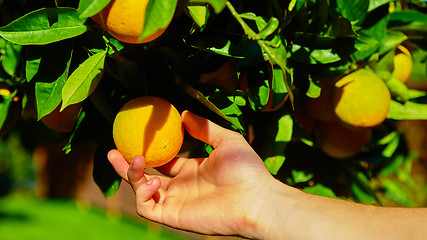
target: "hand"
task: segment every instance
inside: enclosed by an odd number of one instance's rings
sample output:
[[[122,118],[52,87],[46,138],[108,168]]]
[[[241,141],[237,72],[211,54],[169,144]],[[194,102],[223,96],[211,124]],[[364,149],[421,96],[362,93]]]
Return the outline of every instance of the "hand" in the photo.
[[[130,165],[117,150],[111,150],[108,155],[109,160],[119,175],[131,185],[136,194],[137,208],[138,214],[150,220],[176,228],[207,234],[253,236],[257,230],[255,222],[262,210],[263,202],[268,196],[270,187],[274,178],[270,175],[263,162],[246,141],[240,134],[223,128],[206,119],[185,110],[182,115],[184,127],[192,136],[212,146],[214,150],[208,158],[176,158],[167,165],[157,168],[164,176],[154,176],[144,173],[145,162],[142,156],[135,157]]]

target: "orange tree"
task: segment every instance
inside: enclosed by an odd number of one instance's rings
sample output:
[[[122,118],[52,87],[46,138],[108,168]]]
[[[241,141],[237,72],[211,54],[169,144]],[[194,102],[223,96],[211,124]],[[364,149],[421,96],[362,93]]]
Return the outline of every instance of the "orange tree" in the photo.
[[[366,203],[411,206],[425,205],[425,186],[423,177],[415,175],[413,169],[420,164],[407,143],[404,132],[398,126],[402,120],[427,120],[426,92],[421,88],[413,89],[393,75],[398,46],[405,46],[412,56],[414,77],[418,86],[426,85],[426,2],[421,0],[171,0],[127,1],[123,0],[27,1],[2,0],[0,8],[1,21],[0,36],[0,80],[8,85],[8,94],[1,94],[0,125],[8,125],[8,114],[15,96],[20,96],[22,107],[21,122],[40,120],[59,109],[59,114],[70,105],[80,104],[81,110],[76,112],[76,116],[60,116],[59,119],[71,119],[72,132],[61,134],[64,151],[69,152],[82,142],[95,141],[97,146],[94,162],[94,179],[106,197],[114,194],[121,182],[105,157],[109,149],[115,148],[112,138],[113,119],[125,102],[136,97],[147,95],[160,97],[169,101],[180,111],[187,109],[243,134],[263,159],[270,172],[280,180],[308,192],[328,196],[345,198]],[[375,86],[366,81],[365,86],[352,91],[355,96],[347,100],[354,106],[363,99],[364,108],[374,107],[385,111],[387,115],[380,123],[363,130],[343,123],[334,112],[327,112],[334,124],[313,118],[305,109],[307,99],[317,99],[321,94],[323,86],[335,85],[325,91],[338,92],[342,86],[322,83],[329,81],[333,82],[359,69],[368,69],[384,82],[390,94],[386,106],[368,97],[359,97]],[[350,156],[337,158],[328,151],[343,152],[334,136],[346,138],[344,132],[359,131],[369,132],[368,139],[357,146]],[[209,154],[212,149],[186,135],[183,149],[193,155]],[[343,131],[322,129],[322,139],[330,139],[327,152],[323,152],[315,135],[316,129],[325,125],[350,129]],[[329,100],[317,101],[312,108],[324,111],[334,109]]]

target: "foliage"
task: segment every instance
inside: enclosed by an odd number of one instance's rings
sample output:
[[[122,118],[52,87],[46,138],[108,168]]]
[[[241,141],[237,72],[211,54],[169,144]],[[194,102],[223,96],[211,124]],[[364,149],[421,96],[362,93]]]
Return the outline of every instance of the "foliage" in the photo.
[[[5,82],[24,99],[22,117],[27,119],[31,109],[35,110],[37,121],[60,105],[62,109],[72,104],[83,102],[83,110],[73,132],[69,134],[65,150],[72,151],[74,145],[90,140],[98,143],[94,173],[95,180],[106,195],[113,195],[118,186],[117,176],[105,158],[107,151],[112,148],[112,123],[117,112],[126,101],[137,96],[152,95],[167,99],[180,110],[188,109],[231,129],[241,132],[265,161],[267,167],[279,180],[313,193],[334,197],[344,197],[361,202],[379,204],[390,198],[399,205],[415,206],[425,203],[409,200],[417,189],[410,170],[414,159],[409,153],[402,133],[397,127],[397,121],[408,119],[427,120],[426,92],[409,88],[392,76],[394,51],[398,45],[405,44],[424,58],[414,58],[414,66],[425,66],[427,18],[425,14],[427,2],[420,0],[265,0],[182,0],[176,5],[171,1],[152,0],[146,11],[145,29],[155,33],[174,15],[169,27],[160,38],[145,44],[126,44],[114,39],[90,18],[108,4],[110,0],[53,1],[49,3],[20,0],[21,8],[13,8],[12,2],[4,1],[0,8],[0,12],[13,16],[0,23],[0,81]],[[393,98],[387,120],[374,129],[370,143],[358,156],[339,160],[328,157],[319,150],[311,134],[302,127],[295,114],[299,109],[298,100],[301,96],[318,97],[321,90],[318,83],[319,78],[335,78],[361,67],[371,68],[387,84]],[[236,69],[238,80],[234,88],[226,88],[214,79],[206,83],[199,82],[201,74],[212,72],[227,62],[231,62]],[[196,146],[190,154],[208,153],[210,148],[195,141]]]

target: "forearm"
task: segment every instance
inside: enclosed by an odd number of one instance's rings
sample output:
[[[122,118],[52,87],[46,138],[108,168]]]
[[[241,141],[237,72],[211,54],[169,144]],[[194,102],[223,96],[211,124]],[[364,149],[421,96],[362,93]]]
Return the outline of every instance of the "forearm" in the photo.
[[[427,234],[427,209],[421,208],[393,208],[379,207],[360,204],[347,201],[323,197],[305,193],[285,185],[276,184],[271,197],[268,203],[263,204],[264,208],[257,219],[257,225],[259,230],[256,238],[267,239],[424,239]]]

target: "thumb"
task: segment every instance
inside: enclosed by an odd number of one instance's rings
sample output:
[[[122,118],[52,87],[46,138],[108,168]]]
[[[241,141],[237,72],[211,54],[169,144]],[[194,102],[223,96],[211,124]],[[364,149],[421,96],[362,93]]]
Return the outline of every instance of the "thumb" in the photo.
[[[239,136],[241,138],[243,137],[238,133],[224,128],[212,122],[207,119],[192,113],[189,111],[184,111],[182,114],[182,118],[183,124],[188,133],[195,138],[200,140],[210,145],[214,148],[217,148],[220,143],[227,138]]]

